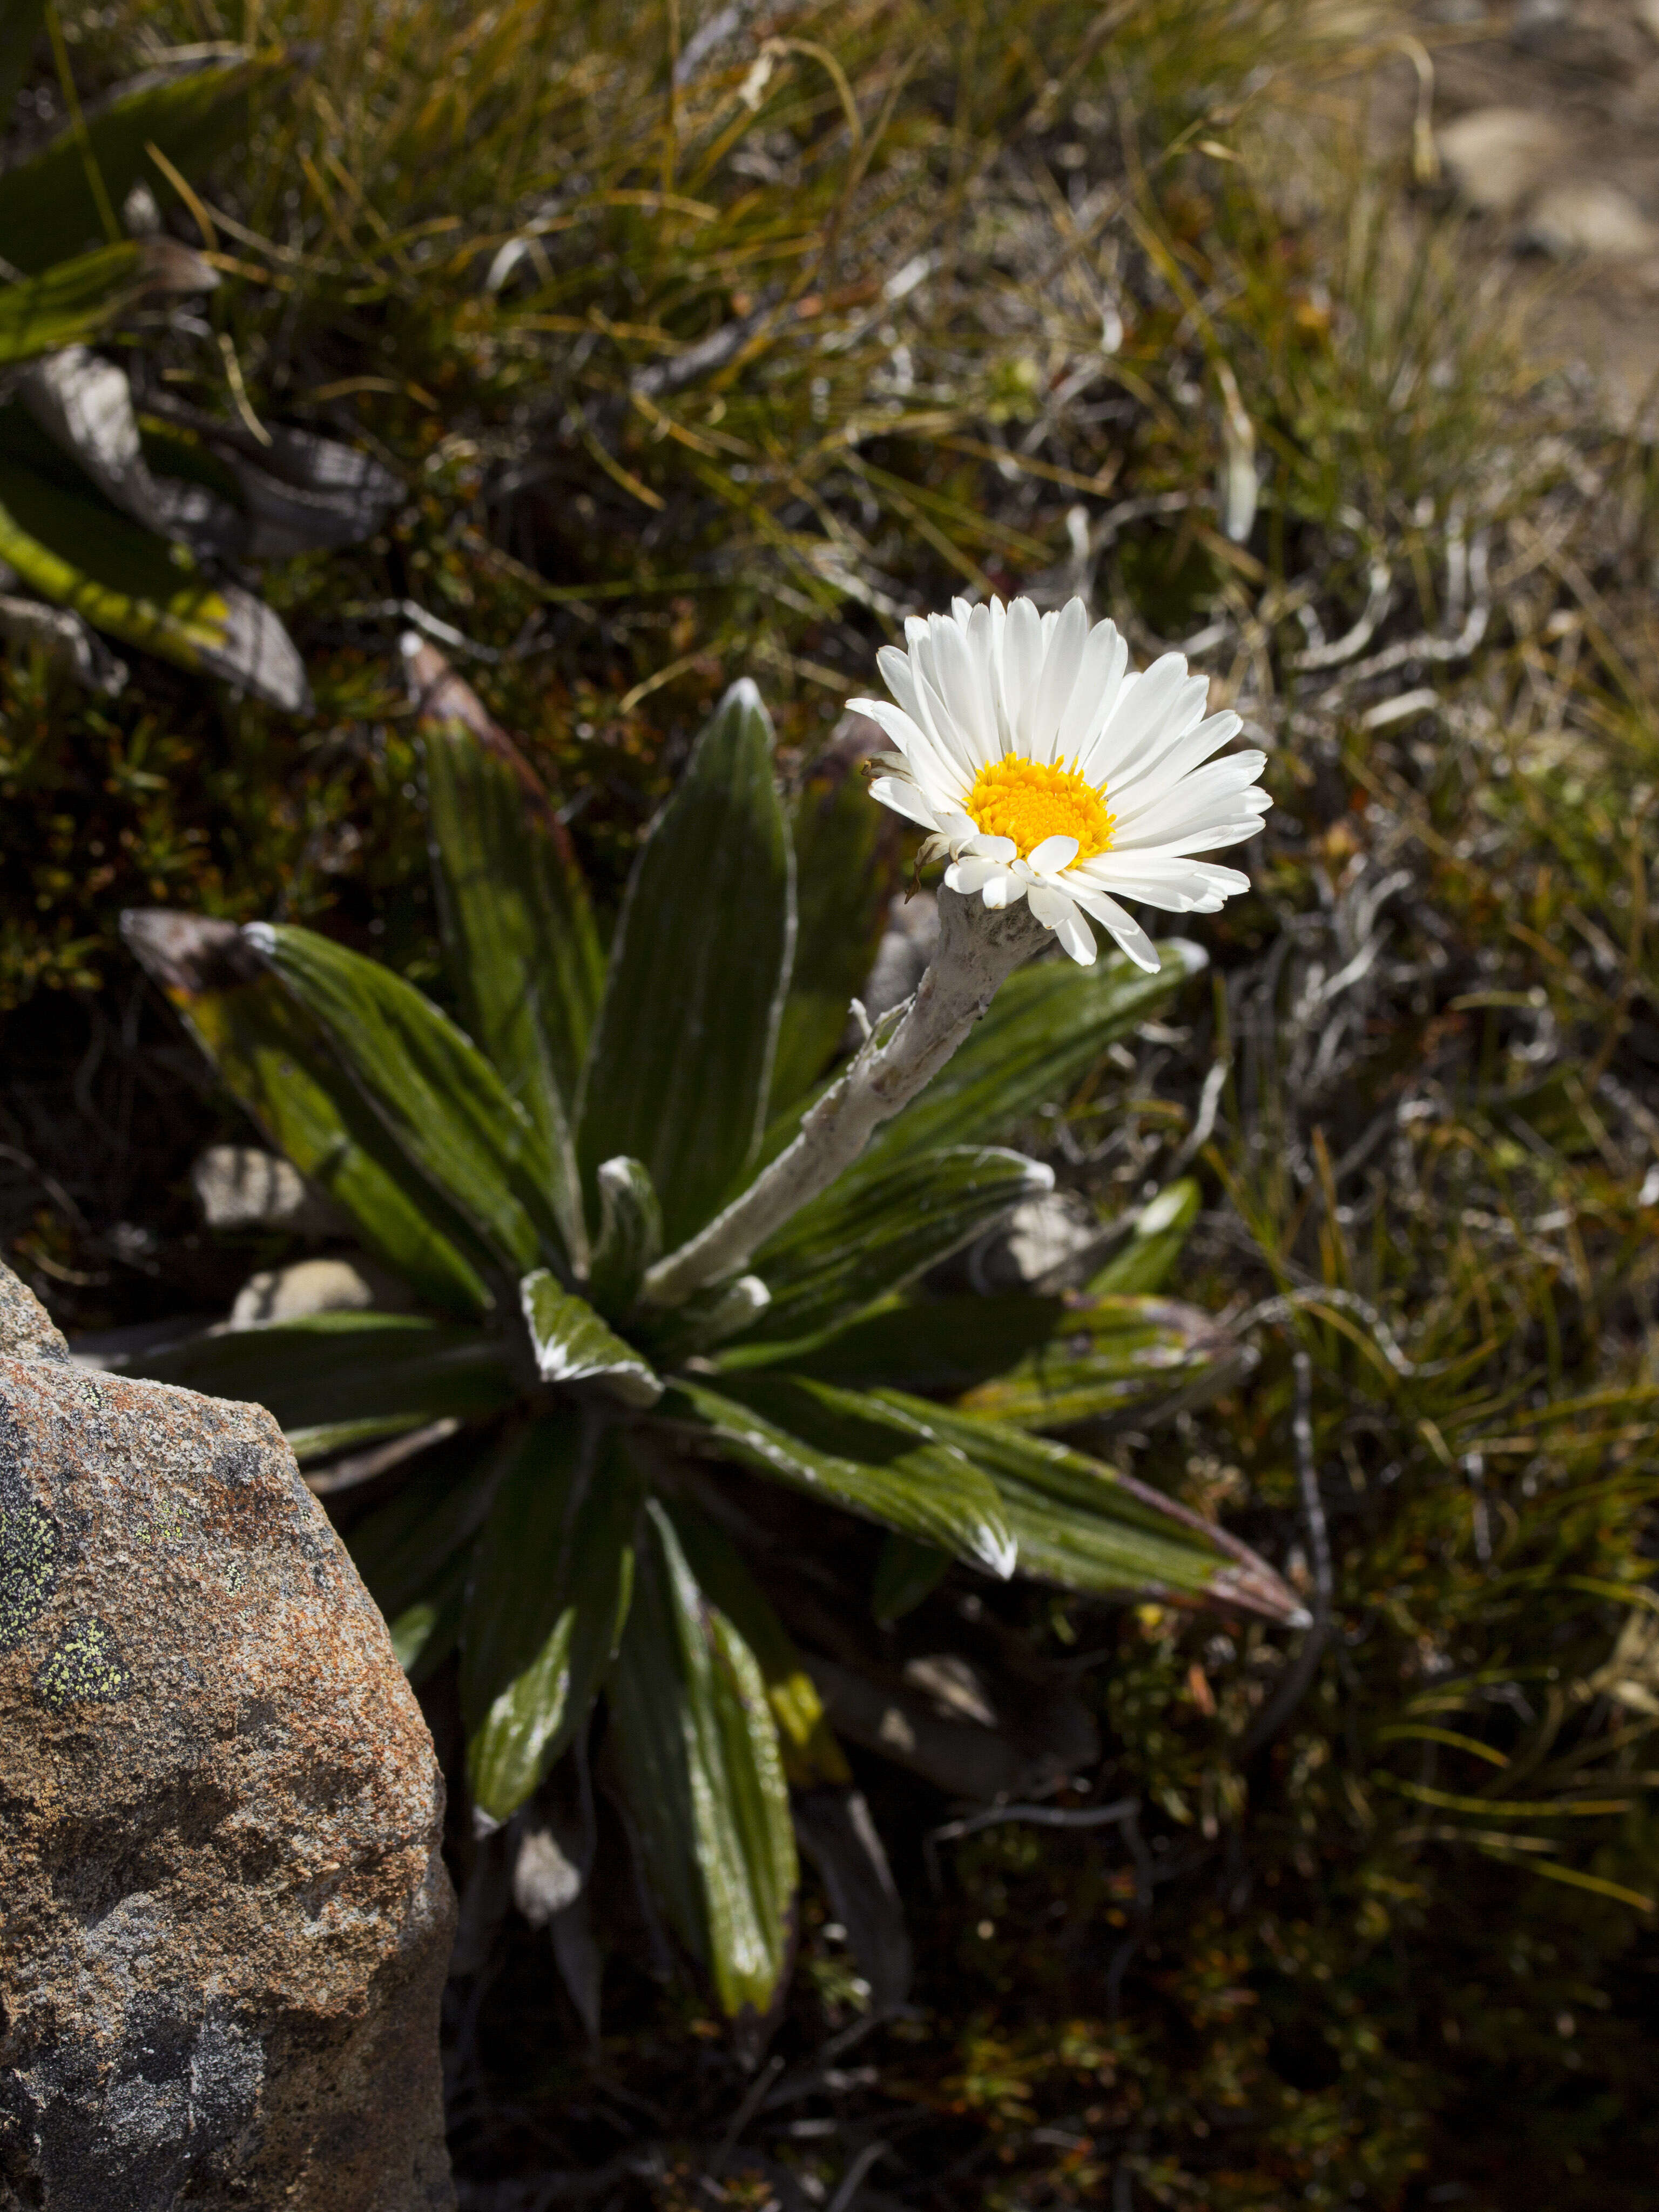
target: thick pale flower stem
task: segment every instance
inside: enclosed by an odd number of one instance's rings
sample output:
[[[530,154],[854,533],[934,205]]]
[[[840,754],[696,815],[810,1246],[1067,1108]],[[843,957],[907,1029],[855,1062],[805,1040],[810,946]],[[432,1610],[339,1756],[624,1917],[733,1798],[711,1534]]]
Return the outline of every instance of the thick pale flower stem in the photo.
[[[941,933],[938,950],[915,995],[896,1020],[879,1024],[836,1083],[808,1113],[789,1147],[698,1236],[658,1262],[644,1277],[644,1301],[659,1307],[676,1306],[700,1287],[733,1274],[774,1232],[828,1187],[859,1157],[878,1127],[910,1102],[961,1045],[1006,977],[1050,937],[1023,902],[1000,912],[987,911],[978,901],[944,889],[939,893]]]

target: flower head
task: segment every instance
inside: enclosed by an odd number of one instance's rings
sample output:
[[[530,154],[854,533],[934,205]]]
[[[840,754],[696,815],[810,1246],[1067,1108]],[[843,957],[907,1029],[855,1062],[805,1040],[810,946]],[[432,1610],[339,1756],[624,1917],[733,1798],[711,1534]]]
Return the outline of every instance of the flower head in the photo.
[[[1255,782],[1266,760],[1259,750],[1211,758],[1242,726],[1231,711],[1205,716],[1208,679],[1189,675],[1183,655],[1167,653],[1139,673],[1127,669],[1127,644],[1110,621],[1091,624],[1080,599],[1043,616],[1028,599],[973,606],[957,599],[950,616],[908,621],[906,649],[883,648],[878,665],[896,704],[857,698],[849,703],[880,724],[896,750],[882,755],[872,795],[931,831],[922,859],[951,858],[945,883],[997,908],[1024,899],[1076,961],[1087,965],[1097,957],[1090,915],[1146,970],[1160,965],[1151,939],[1119,899],[1176,912],[1213,912],[1249,884],[1243,873],[1195,857],[1256,835],[1271,800]]]

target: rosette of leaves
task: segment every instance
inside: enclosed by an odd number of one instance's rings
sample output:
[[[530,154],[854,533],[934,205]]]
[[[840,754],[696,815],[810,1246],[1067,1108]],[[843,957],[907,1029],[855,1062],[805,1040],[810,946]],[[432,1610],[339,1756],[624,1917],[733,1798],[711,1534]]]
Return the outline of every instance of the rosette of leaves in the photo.
[[[301,659],[282,621],[248,585],[248,564],[314,548],[345,545],[373,533],[399,495],[397,480],[372,458],[306,430],[219,418],[183,403],[147,372],[146,344],[167,329],[150,311],[166,296],[209,291],[221,281],[212,259],[166,234],[162,220],[187,197],[200,215],[188,180],[245,134],[250,97],[292,68],[281,52],[148,74],[112,91],[41,149],[0,174],[0,635],[60,653],[91,688],[115,692],[126,675],[105,636],[225,682],[283,710],[304,711],[310,694]],[[47,10],[42,0],[11,0],[0,21],[0,113],[10,107]],[[90,349],[121,326],[128,366]]]
[[[731,2015],[768,2014],[787,1969],[797,1875],[790,1793],[809,1793],[823,1845],[823,1798],[851,1780],[811,1668],[793,1640],[762,1501],[797,1494],[811,1528],[886,1530],[848,1606],[895,1618],[957,1560],[989,1578],[1027,1573],[1072,1591],[1145,1595],[1289,1618],[1295,1601],[1268,1567],[1228,1536],[1050,1434],[1188,1386],[1226,1355],[1226,1338],[1202,1316],[1151,1295],[1192,1213],[1181,1189],[1139,1225],[1093,1296],[933,1294],[921,1279],[1053,1176],[998,1139],[1068,1087],[1198,964],[1190,945],[1167,945],[1163,974],[1048,959],[1014,975],[968,1042],[844,1176],[755,1253],[747,1272],[665,1310],[641,1295],[647,1268],[696,1232],[787,1139],[835,1058],[885,905],[878,811],[853,775],[815,779],[786,806],[767,713],[746,680],[726,695],[642,845],[608,941],[544,791],[482,710],[424,718],[430,826],[455,1019],[388,969],[307,930],[146,911],[126,917],[127,939],[270,1142],[350,1218],[368,1251],[408,1284],[413,1311],[347,1313],[201,1336],[144,1359],[148,1375],[270,1407],[304,1461],[413,1446],[349,1543],[412,1677],[457,1660],[471,1804],[488,1826],[518,1815],[604,1713],[604,1771],[625,1810],[651,1893]]]

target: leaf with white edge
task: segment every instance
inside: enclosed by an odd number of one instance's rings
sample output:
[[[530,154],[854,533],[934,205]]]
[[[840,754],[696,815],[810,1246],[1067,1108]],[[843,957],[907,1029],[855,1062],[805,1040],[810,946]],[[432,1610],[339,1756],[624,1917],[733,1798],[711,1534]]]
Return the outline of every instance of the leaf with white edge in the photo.
[[[488,1258],[469,1228],[416,1176],[314,1025],[230,923],[162,910],[128,910],[120,922],[124,940],[176,1009],[231,1092],[246,1108],[275,1148],[354,1218],[368,1248],[411,1284],[423,1300],[448,1311],[475,1316],[487,1310],[490,1297],[477,1266]]]
[[[725,1283],[709,1285],[668,1311],[647,1309],[635,1326],[641,1340],[660,1366],[673,1366],[695,1355],[706,1353],[750,1330],[770,1304],[770,1293],[765,1282],[757,1275],[747,1273]]]
[[[682,1941],[707,1972],[728,2017],[769,2014],[784,1980],[793,1938],[798,1870],[787,1782],[763,1669],[737,1626],[698,1582],[668,1512],[653,1500],[646,1509],[635,1598],[607,1692],[619,1771],[652,1884]]]
[[[94,627],[190,671],[218,678],[285,712],[302,713],[311,707],[310,690],[298,652],[276,613],[237,585],[210,581],[185,551],[118,514],[62,462],[72,478],[68,483],[13,457],[27,441],[15,406],[0,407],[0,557],[33,592],[81,616]]]
[[[1188,1179],[1170,1183],[1135,1215],[1127,1238],[1086,1285],[1085,1295],[1091,1298],[1111,1295],[1153,1294],[1162,1291],[1177,1261],[1200,1209],[1202,1194],[1197,1182]]]
[[[667,1507],[696,1579],[709,1601],[730,1620],[750,1650],[760,1669],[772,1709],[786,1775],[793,1788],[807,1789],[850,1783],[851,1772],[829,1723],[819,1693],[799,1650],[738,1549],[723,1529],[706,1514],[683,1498]]]
[[[476,1433],[449,1438],[417,1458],[394,1495],[352,1527],[344,1540],[361,1577],[389,1624],[401,1618],[416,1603],[433,1597],[468,1550],[487,1511],[503,1463],[501,1453]]]
[[[549,1270],[542,1269],[527,1275],[520,1285],[521,1306],[543,1382],[553,1384],[596,1383],[623,1404],[637,1409],[650,1407],[661,1395],[663,1385],[645,1359],[614,1332],[583,1297],[563,1288]]]
[[[774,732],[755,686],[745,678],[732,687],[700,735],[677,789],[650,831],[633,870],[617,927],[579,1119],[578,1150],[590,1188],[601,1160],[623,1152],[646,1164],[661,1203],[665,1244],[672,1249],[710,1219],[755,1152],[766,1107],[779,1014],[789,980],[794,933],[793,855],[773,776]]]
[[[629,1607],[635,1577],[635,1532],[643,1483],[617,1431],[599,1432],[576,1414],[558,1414],[534,1422],[510,1449],[476,1547],[462,1626],[461,1699],[466,1725],[468,1781],[476,1808],[491,1821],[505,1821],[526,1802],[585,1722],[617,1645]]]
[[[994,1485],[953,1443],[941,1439],[921,1401],[902,1409],[812,1380],[765,1370],[720,1376],[718,1392],[695,1377],[681,1377],[659,1404],[659,1417],[690,1425],[694,1437],[715,1444],[736,1462],[936,1546],[1005,1578],[1013,1569],[1015,1547]]]
[[[750,1332],[751,1340],[781,1341],[807,1338],[837,1323],[904,1285],[990,1228],[1022,1200],[1053,1190],[1054,1177],[1050,1167],[1001,1148],[960,1146],[899,1162],[882,1175],[836,1183],[798,1213],[756,1254],[753,1263],[771,1291],[771,1304]]]
[[[549,796],[526,761],[433,647],[410,639],[404,653],[425,752],[433,861],[447,963],[472,1035],[541,1132],[544,1146],[568,1163],[562,1172],[570,1192],[575,1191],[571,1116],[603,978],[603,960],[586,890]],[[574,1252],[582,1237],[580,1207],[573,1206],[566,1237]]]
[[[399,1150],[514,1273],[526,1273],[544,1255],[563,1262],[567,1256],[552,1197],[559,1170],[532,1124],[477,1047],[423,994],[390,969],[312,932],[288,925],[251,924],[243,933],[325,1034],[337,1056],[357,1083]]]
[[[421,1316],[341,1310],[246,1329],[212,1332],[154,1351],[129,1355],[120,1371],[185,1387],[214,1397],[256,1402],[269,1408],[286,1433],[374,1422],[382,1436],[442,1418],[477,1419],[514,1403],[517,1388],[500,1342],[483,1331],[441,1324]]]
[[[617,1318],[626,1316],[634,1304],[644,1272],[660,1254],[662,1240],[661,1212],[648,1170],[638,1161],[622,1155],[601,1163],[597,1176],[601,1229],[593,1247],[589,1275],[589,1297],[599,1310]]]
[[[1060,1429],[1100,1419],[1191,1404],[1235,1381],[1249,1353],[1222,1322],[1195,1307],[1166,1298],[1111,1296],[1066,1302],[1051,1337],[964,1393],[957,1401],[961,1410],[1025,1428]]]
[[[286,55],[271,54],[219,63],[117,88],[86,115],[86,141],[112,206],[119,210],[135,182],[145,181],[164,209],[179,204],[178,193],[147,149],[155,144],[173,167],[190,178],[246,136],[251,94],[268,87],[293,66]],[[100,212],[91,189],[81,137],[71,124],[39,153],[0,175],[0,255],[27,273],[40,272],[102,235]]]
[[[758,1330],[720,1351],[716,1360],[722,1375],[774,1364],[854,1389],[888,1384],[956,1401],[963,1409],[1028,1428],[1061,1428],[1095,1419],[1166,1413],[1235,1377],[1245,1351],[1224,1324],[1191,1305],[1155,1297],[1009,1294],[982,1297],[966,1295],[886,1303],[812,1340],[772,1346]]]
[[[878,1406],[927,1419],[940,1439],[965,1455],[994,1483],[1016,1539],[1020,1571],[1077,1590],[1105,1595],[1157,1596],[1235,1608],[1285,1624],[1307,1619],[1293,1594],[1273,1569],[1249,1547],[1179,1504],[1098,1461],[1044,1438],[889,1390],[871,1394]]]
[[[215,270],[190,249],[171,240],[133,241],[108,246],[61,263],[33,277],[0,288],[0,368],[94,340],[131,307],[151,292],[210,289],[219,282]]]

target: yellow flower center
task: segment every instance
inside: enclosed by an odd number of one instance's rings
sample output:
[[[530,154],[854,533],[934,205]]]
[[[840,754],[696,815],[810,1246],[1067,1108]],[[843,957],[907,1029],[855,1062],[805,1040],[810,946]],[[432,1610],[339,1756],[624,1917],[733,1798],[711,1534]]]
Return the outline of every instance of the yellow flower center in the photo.
[[[1110,846],[1115,820],[1103,805],[1103,785],[1097,790],[1075,769],[1060,763],[1051,765],[1011,755],[981,768],[965,801],[965,809],[983,834],[1012,839],[1022,859],[1027,857],[1047,839],[1059,835],[1078,840],[1078,861],[1103,854]]]

